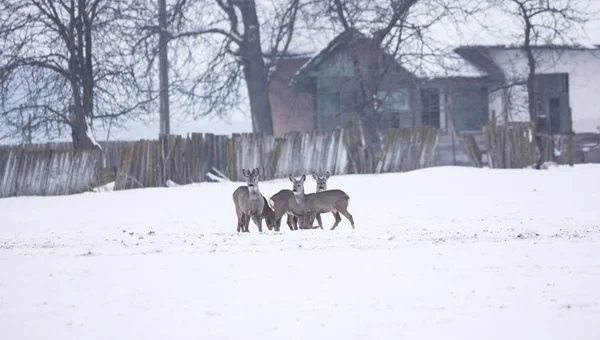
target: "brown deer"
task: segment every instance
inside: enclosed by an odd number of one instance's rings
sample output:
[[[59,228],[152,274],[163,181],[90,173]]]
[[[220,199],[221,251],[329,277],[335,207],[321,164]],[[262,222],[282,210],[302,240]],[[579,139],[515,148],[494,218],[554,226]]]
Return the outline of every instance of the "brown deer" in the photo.
[[[251,171],[242,168],[242,174],[246,179],[247,185],[238,187],[232,195],[238,219],[237,228],[237,232],[249,232],[249,223],[251,218],[257,226],[260,232],[262,232],[262,227],[263,211],[266,204],[268,206],[265,198],[262,195],[259,190],[258,183],[259,169],[257,168]],[[268,210],[265,216],[268,215]]]
[[[320,192],[328,190],[327,189],[327,182],[330,176],[330,172],[328,170],[323,177],[319,176],[314,172],[312,174],[313,178],[316,182],[316,192]],[[320,213],[317,213],[316,216],[317,221],[320,229],[323,229],[323,224],[321,218]],[[333,215],[336,221],[341,219],[338,212],[332,211],[332,215]],[[312,227],[315,228],[317,227]]]
[[[300,180],[296,180],[290,173],[289,178],[293,185],[293,192],[297,202],[304,212],[303,223],[307,226],[311,226],[317,214],[328,212],[337,212],[337,215],[334,214],[335,222],[331,229],[334,230],[341,221],[339,214],[344,215],[350,222],[353,229],[355,229],[353,218],[347,209],[349,204],[349,197],[344,191],[337,189],[323,191],[309,194],[305,194],[304,189],[304,183],[306,179],[305,173],[301,176]]]
[[[287,224],[292,231],[297,230],[298,228],[297,220],[303,216],[303,211],[296,201],[296,200],[292,191],[287,189],[283,189],[271,197],[269,201],[273,208],[274,214],[273,219],[274,223],[273,227],[275,231],[279,231],[281,222],[283,215],[287,215]]]
[[[281,219],[283,215],[287,215],[287,224],[291,230],[298,230],[298,218],[303,215],[302,209],[298,204],[292,191],[287,189],[283,189],[270,198],[270,202],[273,207],[275,224],[273,227],[277,232],[280,229]],[[325,175],[326,176],[320,177],[314,173],[312,175],[316,182],[316,192],[324,191],[327,187],[327,181],[330,176],[330,172],[328,170]],[[323,228],[323,226],[320,214],[317,214],[316,218],[319,224],[319,227],[312,227],[307,229]],[[306,229],[301,223],[302,229]],[[335,215],[338,213],[331,213]]]

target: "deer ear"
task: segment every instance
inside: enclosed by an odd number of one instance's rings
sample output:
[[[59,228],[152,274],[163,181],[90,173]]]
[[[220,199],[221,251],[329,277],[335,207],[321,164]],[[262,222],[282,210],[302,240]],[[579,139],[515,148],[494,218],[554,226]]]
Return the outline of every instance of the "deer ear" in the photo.
[[[242,173],[244,177],[248,177],[249,175],[248,170],[244,169],[242,169]]]
[[[258,176],[259,174],[259,168],[256,168],[255,171],[255,175]]]
[[[330,172],[328,170],[325,175],[325,177],[327,180],[330,176]]]
[[[288,177],[291,182],[294,183],[295,183],[295,178],[290,174],[289,173],[289,177]]]
[[[301,182],[305,182],[306,178],[305,174],[303,174],[300,179]]]
[[[313,179],[316,180],[318,179],[318,177],[316,173],[314,171],[312,174]]]

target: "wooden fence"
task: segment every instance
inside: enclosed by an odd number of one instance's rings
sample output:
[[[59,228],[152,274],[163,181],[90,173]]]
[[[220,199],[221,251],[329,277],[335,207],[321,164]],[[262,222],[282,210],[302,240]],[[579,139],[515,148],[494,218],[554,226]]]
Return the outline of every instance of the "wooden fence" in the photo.
[[[88,190],[95,182],[96,171],[99,167],[102,158],[100,152],[94,151],[48,150],[47,149],[29,150],[21,147],[8,150],[0,150],[0,197],[32,195],[63,195],[76,193]]]
[[[362,126],[351,121],[348,125],[329,131],[313,131],[305,133],[290,133],[281,138],[257,133],[234,134],[230,137],[210,134],[193,134],[189,136],[162,136],[157,140],[143,140],[135,142],[114,142],[102,143],[103,152],[75,152],[65,143],[40,144],[21,147],[0,147],[0,197],[27,195],[57,195],[75,193],[90,187],[97,178],[100,167],[116,165],[115,190],[135,188],[164,186],[168,180],[181,184],[211,180],[208,172],[217,172],[234,181],[242,181],[241,169],[258,167],[261,171],[261,180],[268,180],[306,173],[330,171],[334,175],[357,173],[406,171],[432,166],[440,130],[428,127],[419,127],[390,130],[385,139],[381,159],[373,159],[365,147]],[[36,178],[29,182],[26,178]]]
[[[115,166],[119,164],[122,151],[128,146],[133,145],[136,141],[107,141],[99,143],[102,148],[103,162],[103,166]],[[42,143],[24,144],[16,146],[4,145],[0,145],[0,151],[18,149],[32,151],[45,151],[49,150],[58,151],[73,151],[73,146],[71,142],[51,142],[49,143]]]
[[[290,133],[281,138],[277,138],[259,133],[235,134],[230,137],[207,134],[193,134],[189,137],[173,136],[163,137],[156,141],[140,141],[125,149],[118,167],[118,173],[115,185],[115,190],[143,187],[161,186],[169,179],[179,184],[205,181],[210,170],[216,169],[232,181],[244,181],[241,169],[260,168],[262,180],[268,180],[286,177],[290,174],[297,175],[329,171],[334,175],[353,173],[368,173],[368,169],[376,167],[364,163],[369,157],[365,156],[366,150],[362,145],[361,128],[355,125],[349,125],[330,131],[313,131],[305,133]],[[389,130],[382,159],[377,161],[377,172],[395,172],[412,170],[433,165],[433,158],[437,141],[440,131],[429,127],[410,128]]]
[[[537,150],[535,138],[535,128],[532,123],[524,122],[513,122],[506,124],[498,125],[493,121],[487,126],[483,128],[486,140],[488,156],[488,164],[490,168],[524,168],[536,163],[537,159]]]

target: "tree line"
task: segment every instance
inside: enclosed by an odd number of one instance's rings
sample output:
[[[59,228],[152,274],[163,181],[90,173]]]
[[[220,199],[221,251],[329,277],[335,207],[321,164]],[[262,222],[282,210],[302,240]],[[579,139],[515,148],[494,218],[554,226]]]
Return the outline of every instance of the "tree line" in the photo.
[[[169,133],[170,103],[178,102],[177,111],[187,112],[195,118],[206,116],[225,117],[247,97],[254,131],[274,133],[267,87],[280,59],[292,52],[290,47],[324,31],[337,32],[355,30],[368,37],[372,47],[386,50],[401,62],[433,61],[448,53],[430,29],[439,22],[457,27],[473,21],[478,14],[493,10],[515,18],[518,26],[500,34],[511,34],[523,47],[528,60],[529,76],[525,86],[531,89],[537,63],[532,51],[535,44],[572,42],[575,38],[567,33],[581,27],[595,15],[586,9],[585,0],[212,0],[0,0],[0,118],[3,129],[0,136],[18,138],[25,142],[41,137],[50,138],[70,133],[75,149],[91,149],[99,147],[92,136],[92,129],[126,126],[131,120],[160,113],[162,133]],[[373,99],[373,76],[356,69],[361,85],[361,97]],[[367,122],[374,113],[372,105],[362,105],[358,115]],[[530,100],[529,115],[535,115],[534,101]]]

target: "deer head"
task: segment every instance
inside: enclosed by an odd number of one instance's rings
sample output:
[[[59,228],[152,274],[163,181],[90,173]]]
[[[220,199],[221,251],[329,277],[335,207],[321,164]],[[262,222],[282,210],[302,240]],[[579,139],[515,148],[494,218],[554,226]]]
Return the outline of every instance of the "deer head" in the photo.
[[[306,179],[306,178],[305,174],[302,175],[299,180],[297,180],[290,174],[289,173],[289,178],[290,180],[293,184],[293,188],[292,190],[295,195],[303,195],[304,193],[304,183]]]
[[[246,179],[247,186],[250,192],[251,191],[258,191],[258,184],[259,168],[254,168],[251,173],[250,171],[246,169],[242,169],[242,173],[243,175]]]
[[[313,172],[312,174],[313,178],[317,183],[317,187],[316,191],[318,192],[327,190],[327,181],[330,176],[330,172],[328,170],[323,177],[318,176],[317,174]]]

